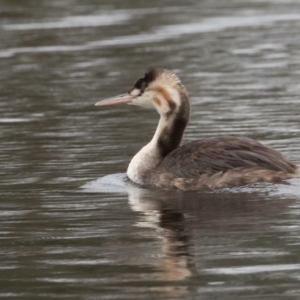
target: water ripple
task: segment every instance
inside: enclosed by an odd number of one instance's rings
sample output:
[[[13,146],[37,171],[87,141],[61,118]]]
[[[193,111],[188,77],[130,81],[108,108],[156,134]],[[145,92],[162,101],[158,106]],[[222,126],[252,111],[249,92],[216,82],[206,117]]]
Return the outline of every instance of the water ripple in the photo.
[[[54,29],[65,28],[89,27],[108,26],[118,24],[122,24],[129,20],[130,20],[131,16],[127,14],[123,13],[108,13],[100,15],[78,16],[71,16],[55,21],[51,22],[35,23],[13,24],[9,24],[3,26],[5,30],[22,30],[20,31],[31,30]]]
[[[276,272],[285,271],[300,270],[300,264],[279,264],[275,265],[263,265],[249,266],[237,267],[221,268],[217,268],[205,269],[204,271],[208,273],[219,274],[233,275],[248,274],[253,274],[267,272]]]
[[[0,58],[12,56],[19,53],[36,53],[59,52],[84,51],[111,46],[134,45],[141,44],[164,41],[170,39],[174,39],[182,37],[184,35],[221,31],[234,28],[270,26],[277,22],[283,22],[300,21],[300,14],[275,14],[273,15],[238,16],[218,18],[208,18],[196,23],[189,23],[177,25],[170,25],[159,27],[153,32],[134,35],[120,36],[109,39],[90,42],[80,45],[66,45],[29,47],[11,48],[0,51]],[[60,21],[59,23],[51,23],[47,26],[54,26],[58,24],[57,26],[62,26]],[[13,25],[20,28],[24,25]]]

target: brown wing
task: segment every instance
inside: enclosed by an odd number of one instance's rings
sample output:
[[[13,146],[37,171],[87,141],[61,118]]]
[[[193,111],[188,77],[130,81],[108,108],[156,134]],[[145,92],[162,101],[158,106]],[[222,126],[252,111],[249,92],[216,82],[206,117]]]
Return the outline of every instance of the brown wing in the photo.
[[[273,149],[249,138],[233,136],[222,136],[224,137],[210,138],[188,143],[174,150],[166,156],[159,166],[160,171],[172,173],[174,176],[182,178],[189,178],[205,174],[212,174],[220,172],[225,172],[237,168],[256,168],[274,171],[292,173],[296,172],[297,167],[280,153]]]

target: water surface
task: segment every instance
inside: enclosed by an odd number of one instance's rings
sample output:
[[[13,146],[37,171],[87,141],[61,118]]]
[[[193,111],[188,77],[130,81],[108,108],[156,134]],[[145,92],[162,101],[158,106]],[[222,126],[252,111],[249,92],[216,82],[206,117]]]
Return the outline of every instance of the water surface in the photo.
[[[49,1],[3,1],[0,6],[0,128],[1,197],[0,204],[0,297],[4,299],[265,299],[300,299],[300,283],[300,183],[297,179],[281,184],[259,184],[240,188],[194,193],[172,192],[142,189],[127,181],[125,173],[131,157],[151,138],[158,120],[157,113],[130,106],[96,108],[93,103],[105,98],[128,91],[134,82],[150,66],[162,66],[176,71],[189,91],[192,104],[192,117],[183,142],[223,134],[244,135],[274,147],[300,165],[300,124],[300,55],[300,3],[296,1],[171,1],[83,1],[71,0]]]

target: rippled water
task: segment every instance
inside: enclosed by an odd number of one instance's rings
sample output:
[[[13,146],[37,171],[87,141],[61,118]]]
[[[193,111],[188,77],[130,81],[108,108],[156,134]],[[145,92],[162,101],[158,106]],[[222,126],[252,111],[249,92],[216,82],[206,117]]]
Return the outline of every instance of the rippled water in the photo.
[[[0,6],[0,138],[1,188],[0,211],[0,298],[21,299],[300,299],[300,181],[296,179],[282,184],[259,184],[252,186],[218,191],[193,193],[171,192],[141,189],[127,181],[125,173],[129,160],[152,136],[158,120],[156,113],[138,108],[126,106],[103,108],[94,107],[95,101],[127,91],[149,66],[161,66],[175,70],[189,90],[192,106],[192,117],[184,141],[230,133],[248,136],[276,148],[300,165],[300,38],[300,2],[296,0],[222,1],[92,1],[61,0],[57,1],[3,1]]]

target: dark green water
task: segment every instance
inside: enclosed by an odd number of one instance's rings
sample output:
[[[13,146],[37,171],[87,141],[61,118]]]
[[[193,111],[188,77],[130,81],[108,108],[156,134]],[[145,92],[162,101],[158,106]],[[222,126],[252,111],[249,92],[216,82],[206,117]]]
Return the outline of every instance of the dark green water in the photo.
[[[189,91],[192,104],[192,118],[183,142],[230,133],[251,137],[273,146],[300,165],[300,1],[237,1],[137,1],[123,0],[87,1],[71,0],[43,1],[0,0],[0,286],[0,299],[265,299],[300,299],[300,180],[293,180],[284,184],[270,185],[266,184],[214,192],[182,193],[139,189],[127,182],[125,172],[131,157],[152,138],[158,119],[157,113],[130,106],[96,108],[94,103],[107,97],[126,92],[149,66],[162,66],[176,71]]]

